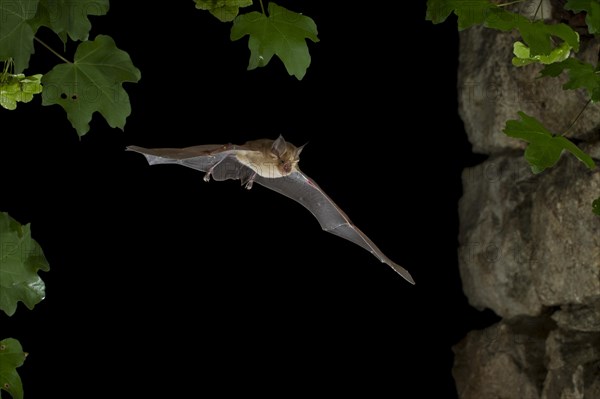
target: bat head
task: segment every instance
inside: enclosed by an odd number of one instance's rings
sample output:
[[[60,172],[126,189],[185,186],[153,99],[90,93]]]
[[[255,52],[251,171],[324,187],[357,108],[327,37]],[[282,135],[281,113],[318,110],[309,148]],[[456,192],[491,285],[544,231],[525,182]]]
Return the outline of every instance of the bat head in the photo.
[[[278,167],[282,175],[288,175],[297,169],[297,165],[299,161],[299,156],[305,145],[298,147],[290,143],[286,142],[281,134],[272,144],[271,149],[272,154],[277,158]]]

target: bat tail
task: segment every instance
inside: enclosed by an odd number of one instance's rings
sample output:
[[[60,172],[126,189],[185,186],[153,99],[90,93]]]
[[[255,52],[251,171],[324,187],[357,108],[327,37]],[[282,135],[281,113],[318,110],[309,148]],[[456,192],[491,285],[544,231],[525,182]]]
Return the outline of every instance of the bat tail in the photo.
[[[408,271],[399,265],[391,261],[385,262],[385,261],[383,262],[387,264],[395,271],[407,281],[412,284],[415,285],[415,281],[414,280]]]

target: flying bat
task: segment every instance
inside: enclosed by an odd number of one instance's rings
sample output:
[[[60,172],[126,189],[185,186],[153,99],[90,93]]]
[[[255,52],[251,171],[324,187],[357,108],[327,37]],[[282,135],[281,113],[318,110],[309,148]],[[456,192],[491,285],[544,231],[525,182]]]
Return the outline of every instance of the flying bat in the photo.
[[[317,219],[323,230],[353,242],[370,252],[382,262],[388,265],[410,283],[415,284],[409,272],[386,257],[376,245],[360,230],[352,223],[348,217],[325,193],[314,181],[301,172],[298,166],[299,158],[304,146],[298,147],[285,141],[281,135],[276,140],[264,139],[249,141],[243,145],[202,145],[178,149],[170,148],[149,149],[130,145],[127,150],[137,152],[145,156],[149,164],[178,164],[205,172],[204,179],[207,183],[212,178],[218,182],[229,179],[240,180],[246,189],[251,189],[255,182],[298,202],[309,210]]]

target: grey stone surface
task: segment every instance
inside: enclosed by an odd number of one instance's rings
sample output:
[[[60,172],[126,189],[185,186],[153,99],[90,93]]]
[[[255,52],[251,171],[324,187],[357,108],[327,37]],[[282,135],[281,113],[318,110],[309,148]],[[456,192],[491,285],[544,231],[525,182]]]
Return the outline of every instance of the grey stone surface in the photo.
[[[576,305],[568,304],[561,306],[561,309],[552,314],[552,319],[562,328],[566,330],[571,330],[583,332],[600,332],[600,298],[599,298],[584,305]]]
[[[459,265],[464,291],[472,305],[480,309],[489,308],[502,317],[510,318],[520,315],[536,316],[546,307],[574,304],[590,305],[600,298],[600,219],[591,214],[591,203],[600,193],[600,170],[589,171],[583,164],[570,155],[565,155],[557,167],[538,175],[533,175],[521,154],[495,156],[480,165],[463,171],[463,196],[459,203],[460,224],[459,241]]]
[[[511,398],[528,399],[539,399],[541,394],[546,373],[544,362],[544,350],[548,323],[540,323],[536,321],[536,329],[518,330],[519,326],[515,329],[505,322],[498,323],[484,330],[471,331],[466,338],[454,347],[455,359],[453,375],[457,385],[457,391],[461,399]]]
[[[546,356],[548,360],[548,371],[544,383],[541,399],[577,399],[600,398],[600,333],[566,332],[560,329],[551,332],[546,343]]]
[[[531,218],[532,239],[534,247],[530,264],[536,291],[541,302],[546,306],[556,306],[564,304],[590,304],[600,297],[600,219],[591,213],[591,202],[600,195],[600,170],[590,171],[572,157],[566,157],[561,164],[551,170],[544,176],[539,176]]]
[[[516,154],[494,157],[483,163],[463,171],[463,196],[459,203],[460,226],[459,237],[459,265],[464,291],[471,305],[479,309],[490,308],[499,315],[505,317],[513,317],[519,315],[538,315],[543,308],[535,289],[530,262],[533,244],[532,240],[531,224],[528,218],[533,208],[535,179],[522,155]]]
[[[587,102],[587,94],[582,90],[563,91],[562,86],[567,80],[566,73],[557,78],[538,78],[542,66],[534,64],[518,68],[511,64],[514,40],[519,40],[518,35],[479,27],[474,27],[460,32],[460,47],[458,80],[459,112],[462,118],[474,152],[490,154],[502,152],[507,150],[523,148],[523,142],[507,137],[502,131],[507,120],[518,119],[517,111],[522,111],[539,119],[547,128],[556,133],[564,132]],[[570,131],[570,137],[585,138],[600,127],[600,105],[594,104],[589,106]],[[596,62],[599,46],[597,42],[584,42],[578,56],[583,59]]]
[[[471,332],[454,348],[455,358],[453,373],[460,399],[529,399],[600,399],[600,219],[591,213],[591,202],[600,195],[600,167],[590,171],[570,154],[564,154],[557,166],[535,176],[522,156],[526,143],[506,137],[502,132],[507,120],[518,118],[517,112],[522,111],[537,118],[553,133],[565,132],[587,101],[587,95],[583,90],[565,91],[561,88],[568,77],[564,74],[558,79],[537,79],[541,66],[535,64],[520,69],[511,65],[513,42],[519,38],[515,35],[476,27],[461,32],[458,84],[459,110],[474,151],[491,155],[488,160],[463,172],[463,196],[459,203],[459,266],[465,294],[473,307],[491,309],[503,318],[501,322],[484,330]],[[600,105],[589,105],[567,135],[600,164]],[[598,40],[585,39],[578,57],[596,63],[599,49]],[[514,7],[528,6],[526,1]]]
[[[453,371],[460,399],[516,398],[523,399],[600,399],[600,333],[578,332],[557,327],[548,317],[541,317],[521,317],[501,322],[486,329],[470,332],[461,342],[454,346],[455,360]]]

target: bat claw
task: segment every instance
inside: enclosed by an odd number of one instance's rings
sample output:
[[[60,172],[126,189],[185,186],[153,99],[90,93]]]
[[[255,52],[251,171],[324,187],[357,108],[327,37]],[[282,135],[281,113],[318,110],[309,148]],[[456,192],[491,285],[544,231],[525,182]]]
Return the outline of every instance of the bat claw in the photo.
[[[255,171],[248,179],[247,177],[247,181],[242,181],[242,183],[247,190],[250,190],[252,187],[257,174]]]

